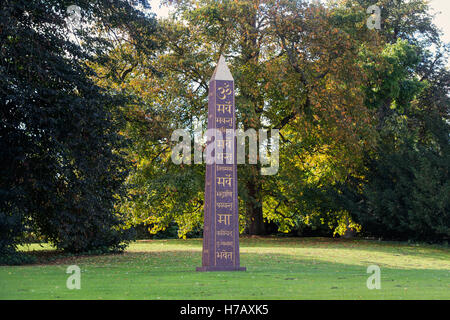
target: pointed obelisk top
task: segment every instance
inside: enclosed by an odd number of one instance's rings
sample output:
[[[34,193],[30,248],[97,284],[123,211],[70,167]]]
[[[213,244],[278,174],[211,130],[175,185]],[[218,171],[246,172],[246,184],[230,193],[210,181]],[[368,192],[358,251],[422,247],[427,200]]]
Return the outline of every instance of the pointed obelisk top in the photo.
[[[215,70],[210,80],[211,81],[217,80],[221,80],[234,81],[234,80],[230,71],[225,61],[225,58],[221,54],[219,61]]]

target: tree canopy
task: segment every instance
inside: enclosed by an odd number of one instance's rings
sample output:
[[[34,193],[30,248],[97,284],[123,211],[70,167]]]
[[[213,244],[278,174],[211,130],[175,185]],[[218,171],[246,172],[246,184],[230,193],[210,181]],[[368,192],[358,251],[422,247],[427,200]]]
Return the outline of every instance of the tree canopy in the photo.
[[[320,228],[341,234],[351,227],[360,230],[361,201],[365,201],[364,188],[373,169],[368,163],[381,160],[379,156],[390,150],[394,152],[403,138],[399,132],[402,121],[422,123],[417,111],[435,109],[421,98],[437,88],[430,76],[448,74],[444,66],[447,49],[439,40],[439,33],[424,1],[397,2],[381,1],[383,28],[379,30],[369,30],[366,25],[367,16],[366,9],[376,1],[332,1],[325,5],[304,1],[174,1],[173,14],[167,19],[159,19],[160,31],[155,39],[164,49],[152,56],[142,57],[143,65],[151,64],[155,71],[143,74],[138,64],[121,84],[140,100],[127,111],[132,120],[127,134],[135,140],[132,159],[136,166],[129,177],[130,197],[121,207],[133,223],[145,223],[156,233],[176,221],[181,236],[202,226],[204,169],[202,165],[176,166],[169,160],[173,144],[168,137],[175,128],[189,129],[194,138],[196,127],[206,128],[206,111],[208,80],[221,53],[225,56],[236,81],[238,123],[244,129],[281,128],[280,171],[275,177],[260,176],[260,164],[239,166],[239,194],[242,232],[261,234]],[[440,99],[437,118],[444,122],[448,112],[448,102]],[[106,86],[114,87],[119,84],[110,79]],[[445,85],[440,81],[441,93],[445,96]],[[350,198],[346,189],[352,189]]]
[[[95,1],[77,1],[82,14],[79,27],[70,24],[68,7],[69,1],[28,1],[2,1],[0,17],[0,68],[1,72],[0,83],[1,124],[0,129],[1,158],[0,205],[1,255],[13,252],[16,245],[22,241],[24,231],[43,237],[59,248],[72,252],[84,252],[92,250],[121,250],[123,241],[130,238],[123,229],[124,222],[116,208],[117,199],[124,195],[123,183],[128,171],[128,164],[122,153],[126,145],[125,137],[119,133],[124,121],[116,110],[128,99],[123,95],[105,90],[93,82],[94,73],[88,62],[107,61],[112,46],[111,37],[104,32],[120,32],[131,42],[136,40],[142,50],[152,50],[153,43],[141,36],[155,32],[155,22],[153,18],[146,17],[125,2]]]
[[[351,231],[392,239],[446,240],[449,236],[449,94],[448,45],[442,42],[426,0],[339,0],[323,2],[296,0],[230,0],[164,1],[173,9],[170,17],[157,19],[147,8],[135,7],[126,0],[74,1],[82,13],[77,27],[70,23],[69,1],[32,1],[3,1],[0,17],[1,120],[0,135],[2,168],[0,213],[1,251],[11,253],[26,233],[41,236],[63,249],[76,252],[105,248],[118,249],[129,236],[130,228],[143,225],[154,234],[176,224],[180,238],[201,230],[203,221],[204,164],[176,165],[170,159],[175,143],[169,138],[175,129],[188,129],[193,139],[206,130],[208,82],[220,55],[224,55],[236,82],[237,121],[241,129],[280,129],[280,170],[275,176],[260,175],[261,163],[239,165],[239,207],[241,232],[253,235],[273,233],[343,235]],[[380,29],[367,28],[367,8],[377,4],[381,13]]]

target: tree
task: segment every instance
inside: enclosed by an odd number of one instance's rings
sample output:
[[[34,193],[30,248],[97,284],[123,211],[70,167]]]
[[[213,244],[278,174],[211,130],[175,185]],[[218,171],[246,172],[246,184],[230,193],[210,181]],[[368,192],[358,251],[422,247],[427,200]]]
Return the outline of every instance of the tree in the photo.
[[[445,72],[441,69],[445,54],[424,2],[414,0],[403,6],[393,6],[390,0],[376,2],[382,6],[382,30],[368,30],[366,9],[376,1],[333,1],[326,5],[304,1],[221,1],[203,0],[199,1],[175,1],[173,17],[160,21],[161,28],[155,39],[164,48],[153,55],[138,55],[129,45],[120,45],[112,58],[117,62],[118,70],[130,70],[122,81],[109,77],[111,68],[98,67],[99,83],[106,88],[120,88],[136,97],[136,102],[127,106],[125,135],[134,141],[130,156],[135,165],[127,181],[130,196],[122,205],[122,211],[127,213],[131,224],[145,223],[155,232],[165,228],[174,221],[178,224],[180,237],[202,225],[204,170],[202,165],[174,165],[169,157],[175,142],[169,141],[172,130],[180,128],[189,129],[192,137],[199,136],[195,126],[206,127],[206,110],[208,82],[220,54],[225,55],[236,82],[238,123],[245,129],[274,128],[281,129],[280,173],[275,176],[260,176],[260,165],[239,166],[239,185],[241,228],[250,234],[262,234],[275,231],[273,224],[282,232],[301,231],[305,226],[326,227],[331,232],[343,234],[350,228],[361,228],[355,221],[361,222],[368,196],[365,192],[371,183],[377,181],[374,164],[390,151],[402,147],[403,119],[407,118],[408,136],[426,139],[425,145],[436,143],[418,110],[429,110],[433,95],[439,96],[440,102],[434,106],[442,117],[447,113],[445,95]],[[438,49],[434,55],[426,48],[436,44]],[[130,56],[129,60],[120,59],[121,55]]]
[[[387,1],[382,1],[383,10],[382,51],[366,51],[362,52],[365,69],[370,78],[365,85],[366,106],[377,112],[377,121],[378,141],[376,151],[365,156],[368,169],[365,177],[343,187],[344,196],[352,199],[347,205],[354,218],[362,224],[367,233],[389,238],[439,241],[448,238],[448,182],[448,111],[450,106],[448,98],[448,71],[445,66],[445,60],[448,55],[448,47],[440,42],[438,29],[431,23],[432,17],[428,12],[428,6],[424,1],[417,0],[406,2],[400,1],[396,6]],[[352,185],[354,193],[347,191]],[[361,3],[372,3],[369,1],[357,1]],[[429,48],[435,47],[434,54]]]
[[[127,74],[126,89],[142,100],[133,111],[139,121],[130,122],[128,135],[137,138],[133,152],[136,166],[128,181],[131,191],[130,201],[124,203],[123,210],[129,212],[133,223],[143,222],[153,226],[155,231],[165,227],[174,219],[180,225],[180,235],[201,224],[203,198],[204,170],[200,165],[176,166],[170,162],[170,152],[173,145],[169,138],[175,128],[188,128],[194,137],[195,124],[201,124],[205,128],[208,81],[220,53],[226,56],[236,82],[238,121],[244,129],[276,128],[282,130],[284,154],[294,155],[294,159],[282,158],[280,177],[264,177],[260,175],[260,165],[239,166],[239,189],[242,226],[249,234],[263,234],[269,231],[269,221],[275,221],[283,231],[288,230],[279,209],[283,206],[295,208],[291,214],[297,218],[308,214],[301,204],[306,200],[297,189],[282,185],[287,178],[289,186],[300,182],[304,189],[313,188],[313,184],[334,183],[334,174],[339,171],[340,180],[360,165],[361,153],[371,145],[371,133],[370,116],[362,103],[360,66],[354,64],[361,41],[370,46],[373,42],[364,28],[350,33],[341,28],[330,10],[321,5],[309,5],[303,1],[202,1],[198,2],[178,1],[173,19],[161,20],[160,42],[166,47],[155,56],[145,57],[136,67],[136,72]],[[314,162],[329,168],[323,178],[299,182],[298,171],[302,176],[319,174],[310,165],[302,166],[301,161]],[[157,72],[147,73],[140,71],[150,60]],[[298,156],[299,145],[312,154]],[[111,87],[118,86],[113,81],[104,85]],[[293,191],[286,200],[285,190]],[[125,45],[121,50],[133,53]]]
[[[126,141],[119,133],[122,123],[116,110],[124,103],[123,95],[107,92],[92,82],[93,72],[85,63],[104,60],[111,45],[111,36],[98,36],[93,30],[121,31],[128,41],[138,41],[143,49],[153,45],[148,41],[139,41],[144,34],[151,34],[155,27],[155,21],[134,9],[125,1],[76,1],[82,12],[81,23],[78,29],[70,25],[67,8],[73,2],[52,0],[42,1],[27,0],[23,1],[2,1],[0,19],[0,68],[2,76],[0,80],[1,122],[0,130],[1,158],[2,163],[0,183],[0,227],[9,231],[5,234],[8,241],[1,241],[1,250],[10,252],[22,241],[24,226],[44,236],[59,248],[72,252],[81,252],[91,250],[121,250],[123,241],[130,237],[122,228],[124,223],[115,206],[118,198],[123,194],[123,182],[127,175],[127,164],[122,153]]]

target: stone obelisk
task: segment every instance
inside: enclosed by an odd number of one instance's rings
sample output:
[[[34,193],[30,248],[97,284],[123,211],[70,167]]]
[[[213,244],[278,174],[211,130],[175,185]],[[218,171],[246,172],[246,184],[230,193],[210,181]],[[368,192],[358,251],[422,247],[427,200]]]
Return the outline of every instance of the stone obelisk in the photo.
[[[206,164],[205,191],[204,220],[202,267],[198,267],[196,271],[245,271],[246,267],[240,267],[239,244],[239,220],[238,211],[236,138],[234,134],[236,126],[234,80],[223,56],[220,56],[218,64],[211,78],[209,85],[208,116],[207,150],[211,148],[214,161]]]

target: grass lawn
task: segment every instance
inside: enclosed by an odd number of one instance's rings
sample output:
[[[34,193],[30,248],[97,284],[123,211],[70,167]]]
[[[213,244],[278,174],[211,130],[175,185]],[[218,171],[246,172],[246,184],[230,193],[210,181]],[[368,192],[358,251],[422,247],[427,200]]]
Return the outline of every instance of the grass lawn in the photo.
[[[247,267],[247,272],[196,272],[194,268],[201,265],[201,239],[139,241],[131,244],[124,254],[64,258],[53,260],[44,259],[38,264],[26,266],[0,266],[0,299],[450,299],[450,251],[448,247],[372,241],[316,238],[245,238],[241,238],[241,265]],[[66,288],[66,280],[70,275],[66,273],[67,266],[76,264],[81,268],[81,290],[70,290]],[[367,274],[367,267],[374,264],[381,268],[381,290],[369,290],[365,284],[371,274]],[[51,248],[34,245],[23,249],[42,257],[47,257],[52,254]]]

